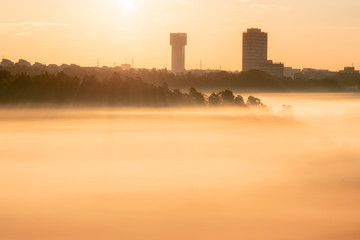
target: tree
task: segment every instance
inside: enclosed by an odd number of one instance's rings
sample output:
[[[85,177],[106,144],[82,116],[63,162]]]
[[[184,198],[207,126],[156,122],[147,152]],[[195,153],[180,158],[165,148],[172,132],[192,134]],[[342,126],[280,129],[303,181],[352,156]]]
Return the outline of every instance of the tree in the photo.
[[[234,104],[234,99],[235,97],[232,91],[228,90],[223,90],[225,91],[222,91],[218,94],[220,97],[223,105],[230,105]]]
[[[266,106],[266,105],[263,104],[260,99],[252,96],[249,96],[246,103],[247,106],[256,107],[268,108]]]
[[[195,88],[190,88],[189,91],[189,95],[193,100],[194,104],[199,105],[205,105],[205,99],[202,93],[198,92]]]
[[[245,106],[245,103],[243,97],[239,95],[238,94],[234,100],[235,104],[239,106]]]
[[[218,94],[214,93],[213,93],[209,96],[208,100],[208,104],[211,106],[216,106],[220,105],[221,101],[221,100]]]

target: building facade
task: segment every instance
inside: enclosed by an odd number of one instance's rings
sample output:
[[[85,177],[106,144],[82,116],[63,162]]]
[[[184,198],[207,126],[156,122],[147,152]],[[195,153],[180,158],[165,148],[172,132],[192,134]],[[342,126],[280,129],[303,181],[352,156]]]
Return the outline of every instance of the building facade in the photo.
[[[359,74],[359,71],[354,69],[356,68],[354,67],[344,67],[344,70],[340,70],[339,72],[341,73],[354,74]]]
[[[301,69],[295,69],[291,67],[284,67],[284,77],[286,77],[294,79],[297,74],[301,74]]]
[[[247,71],[255,69],[259,70],[262,64],[266,63],[267,59],[268,39],[268,34],[256,28],[252,28],[247,30],[248,31],[243,33],[243,65],[242,70]]]
[[[185,47],[187,44],[187,34],[185,33],[171,33],[170,36],[170,44],[172,47],[172,72],[176,74],[186,73],[185,64]]]
[[[278,77],[283,77],[284,75],[284,64],[282,63],[273,63],[273,61],[272,60],[268,60],[268,61],[260,65],[260,69],[259,70],[266,72],[273,76]]]
[[[261,31],[261,29],[254,28],[250,28],[245,32],[243,34],[243,65],[242,70],[245,71],[254,70],[258,70],[266,72],[273,76],[278,77],[284,77],[284,63],[273,63],[273,61],[268,59],[268,34]]]

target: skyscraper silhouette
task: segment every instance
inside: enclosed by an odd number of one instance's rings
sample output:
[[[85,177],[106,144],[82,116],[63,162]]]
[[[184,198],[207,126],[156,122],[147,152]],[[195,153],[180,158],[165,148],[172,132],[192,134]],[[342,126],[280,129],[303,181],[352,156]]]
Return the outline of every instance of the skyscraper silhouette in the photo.
[[[262,65],[267,62],[268,37],[267,33],[261,31],[261,29],[253,28],[246,30],[248,31],[243,33],[243,66],[241,70],[246,71],[255,69],[260,70]]]
[[[183,73],[186,71],[185,68],[185,47],[187,44],[187,34],[185,33],[171,33],[170,36],[170,44],[172,47],[172,72],[176,74]]]
[[[284,73],[284,63],[275,63],[271,60],[268,60],[267,52],[268,50],[268,34],[260,30],[262,29],[252,28],[246,30],[248,31],[243,33],[243,66],[242,70],[245,71],[254,70],[258,70],[266,72],[274,76],[279,77],[283,77]]]

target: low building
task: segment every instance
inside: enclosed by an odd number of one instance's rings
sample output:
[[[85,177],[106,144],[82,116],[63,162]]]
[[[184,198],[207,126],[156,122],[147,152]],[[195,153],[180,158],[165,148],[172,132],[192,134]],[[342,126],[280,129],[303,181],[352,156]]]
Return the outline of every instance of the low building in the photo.
[[[284,67],[284,77],[286,77],[294,79],[296,75],[296,74],[300,74],[301,73],[301,69],[294,69],[291,67]]]
[[[260,65],[260,70],[266,72],[275,77],[283,77],[284,75],[284,64],[282,63],[273,63],[273,61],[271,60],[267,60],[267,61],[261,64]]]
[[[324,69],[320,69],[304,68],[301,72],[301,73],[295,75],[295,78],[298,79],[322,79],[332,77],[337,73]]]
[[[344,67],[344,70],[338,71],[341,73],[355,74],[359,74],[359,72],[357,69],[356,71],[354,67]]]

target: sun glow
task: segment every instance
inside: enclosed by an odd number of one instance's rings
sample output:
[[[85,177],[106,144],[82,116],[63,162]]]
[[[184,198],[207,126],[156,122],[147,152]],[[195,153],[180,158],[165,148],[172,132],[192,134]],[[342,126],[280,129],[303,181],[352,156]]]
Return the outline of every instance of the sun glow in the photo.
[[[118,4],[122,10],[122,11],[127,12],[137,12],[139,10],[138,5],[136,1],[137,0],[118,0]]]

